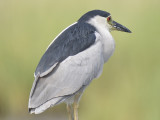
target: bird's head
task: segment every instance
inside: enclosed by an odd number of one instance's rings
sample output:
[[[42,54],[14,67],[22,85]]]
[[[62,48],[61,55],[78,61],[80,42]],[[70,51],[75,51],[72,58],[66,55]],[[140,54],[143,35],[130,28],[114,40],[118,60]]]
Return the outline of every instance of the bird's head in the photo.
[[[98,25],[106,27],[109,31],[115,30],[120,31],[131,33],[131,31],[129,29],[122,25],[116,22],[112,19],[111,14],[105,11],[99,10],[93,10],[91,11],[90,11],[83,15],[78,21],[79,22],[86,22],[96,26],[97,25],[98,27]]]

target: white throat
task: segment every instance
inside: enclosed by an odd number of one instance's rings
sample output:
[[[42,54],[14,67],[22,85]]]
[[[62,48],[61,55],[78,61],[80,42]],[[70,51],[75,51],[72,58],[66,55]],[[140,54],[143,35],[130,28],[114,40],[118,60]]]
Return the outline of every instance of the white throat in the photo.
[[[115,43],[113,38],[110,32],[110,28],[108,27],[110,27],[107,22],[106,18],[99,16],[95,16],[95,17],[89,20],[88,23],[95,27],[97,31],[101,36],[102,39],[101,40],[103,47],[103,51],[104,55],[103,53],[104,57],[104,60],[106,63],[109,58],[110,58],[114,51],[115,47]]]

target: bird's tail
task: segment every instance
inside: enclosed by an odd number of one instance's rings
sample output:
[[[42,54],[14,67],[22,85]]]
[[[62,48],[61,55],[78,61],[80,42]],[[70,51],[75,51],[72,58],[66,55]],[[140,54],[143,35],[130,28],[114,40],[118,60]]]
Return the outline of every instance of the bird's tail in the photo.
[[[30,114],[34,113],[35,114],[39,114],[43,112],[47,109],[61,103],[65,100],[64,99],[63,97],[56,97],[58,98],[54,98],[37,107],[35,108],[29,107],[29,112]]]

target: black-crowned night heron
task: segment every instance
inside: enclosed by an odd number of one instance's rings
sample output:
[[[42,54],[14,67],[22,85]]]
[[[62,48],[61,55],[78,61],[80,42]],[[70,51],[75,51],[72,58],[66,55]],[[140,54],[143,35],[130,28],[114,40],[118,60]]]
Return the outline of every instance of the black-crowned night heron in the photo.
[[[104,11],[98,10],[93,10],[83,15],[78,21],[71,25],[61,32],[49,46],[44,54],[41,59],[36,69],[34,76],[35,76],[35,80],[32,87],[30,94],[29,101],[29,112],[32,113],[38,114],[44,111],[48,108],[64,102],[67,104],[67,109],[69,113],[69,119],[78,120],[78,114],[77,110],[79,101],[82,94],[84,90],[90,83],[93,79],[99,77],[102,72],[104,63],[107,62],[113,53],[115,48],[115,43],[110,31],[115,30],[127,32],[131,32],[130,30],[116,22],[112,20],[110,13]]]

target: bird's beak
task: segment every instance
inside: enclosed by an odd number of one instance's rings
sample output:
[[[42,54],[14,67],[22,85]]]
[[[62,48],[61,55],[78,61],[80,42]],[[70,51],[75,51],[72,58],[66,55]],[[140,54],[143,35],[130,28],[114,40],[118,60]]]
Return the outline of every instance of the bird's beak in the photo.
[[[112,23],[112,29],[115,30],[126,32],[131,33],[131,31],[129,29],[122,25],[114,21]]]

